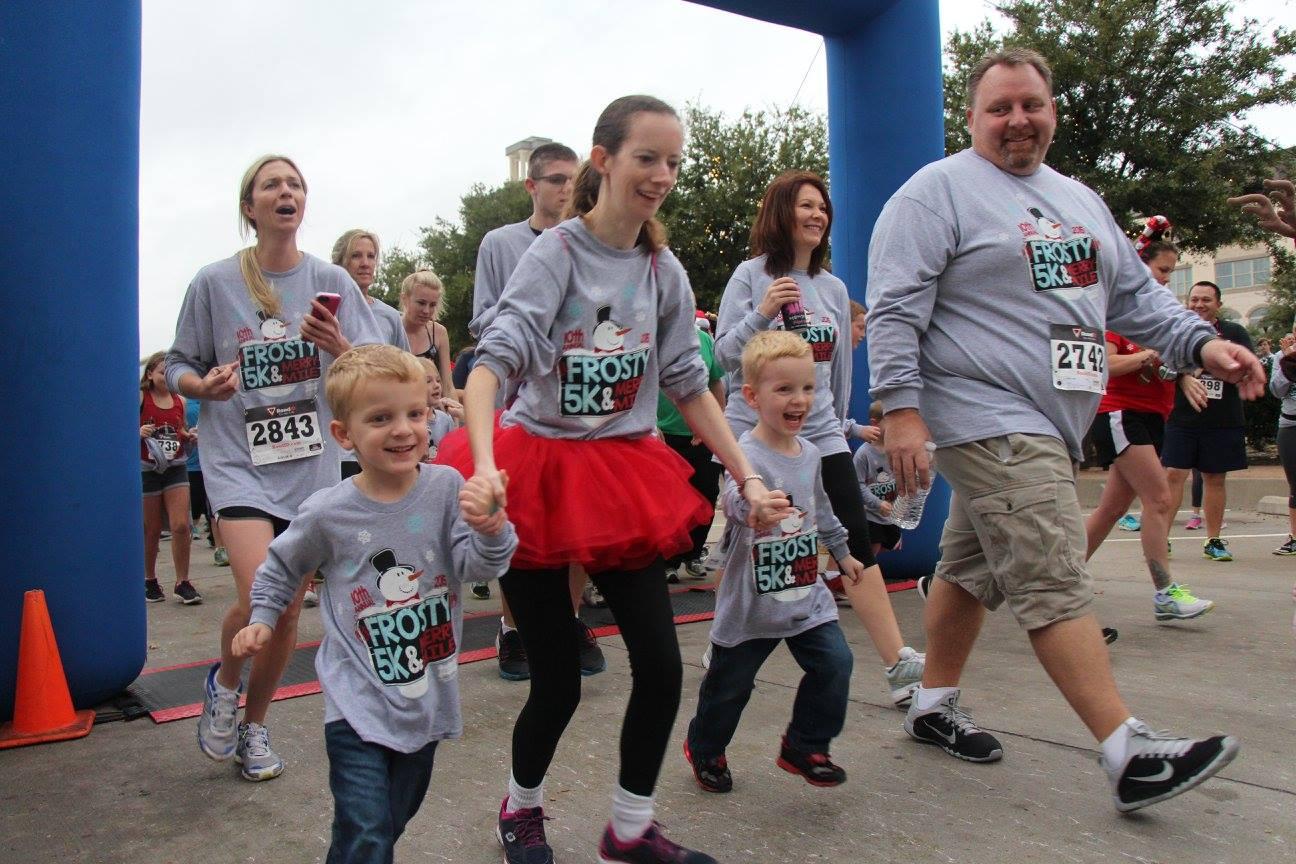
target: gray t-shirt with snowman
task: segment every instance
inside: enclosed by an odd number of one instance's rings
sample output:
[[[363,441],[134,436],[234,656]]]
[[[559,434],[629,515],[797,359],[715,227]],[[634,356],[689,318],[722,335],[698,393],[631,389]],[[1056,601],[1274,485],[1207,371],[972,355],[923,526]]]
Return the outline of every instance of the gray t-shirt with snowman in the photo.
[[[865,441],[855,452],[853,460],[869,522],[886,525],[894,524],[890,518],[882,515],[881,506],[884,501],[894,503],[896,496],[896,485],[887,456],[883,450]]]
[[[322,568],[328,575],[322,587],[320,609],[325,631],[314,662],[325,696],[324,722],[344,719],[363,740],[409,754],[435,740],[458,737],[463,733],[458,690],[458,656],[462,624],[459,583],[494,579],[506,571],[517,540],[511,525],[493,537],[475,532],[461,519],[457,497],[464,481],[457,471],[442,466],[422,465],[414,488],[400,501],[385,504],[366,497],[350,479],[309,496],[287,531],[273,541],[251,587],[251,621],[273,627],[307,574]]]
[[[720,502],[728,521],[728,554],[716,598],[716,611],[710,641],[727,648],[753,639],[788,638],[838,618],[834,597],[818,574],[818,552],[820,539],[839,561],[849,555],[846,531],[834,515],[822,486],[820,452],[809,440],[797,437],[802,452],[794,457],[774,452],[746,431],[738,441],[756,472],[762,475],[768,488],[782,490],[790,497],[796,513],[768,531],[756,531],[745,525],[750,509],[732,477],[727,478]]]
[[[695,330],[695,300],[683,267],[668,248],[652,254],[640,245],[628,250],[611,247],[592,235],[578,216],[543,233],[527,250],[508,281],[491,322],[476,348],[476,365],[489,368],[501,382],[518,379],[518,396],[499,420],[504,427],[520,424],[531,433],[551,438],[588,439],[643,436],[655,431],[659,388],[678,404],[707,392],[708,380]]]
[[[323,393],[323,379],[335,358],[299,336],[301,320],[311,312],[311,302],[317,292],[338,293],[342,298],[337,315],[344,336],[353,345],[384,341],[373,312],[346,270],[305,253],[297,266],[283,273],[263,271],[280,298],[282,310],[277,317],[266,317],[251,300],[236,255],[200,269],[187,290],[178,319],[175,340],[165,359],[168,386],[179,393],[178,380],[187,371],[203,377],[212,367],[238,359],[238,389],[228,401],[202,401],[199,422],[202,433],[201,462],[207,494],[214,511],[235,506],[251,507],[290,521],[307,495],[338,482],[341,449],[327,430],[332,417]]]
[[[797,282],[810,327],[801,335],[810,343],[815,363],[816,392],[810,413],[805,422],[803,436],[814,443],[824,456],[848,452],[845,436],[852,375],[852,353],[848,342],[842,342],[843,334],[849,339],[849,297],[845,284],[831,273],[822,270],[812,278],[804,271],[793,270],[786,274]],[[767,257],[763,255],[743,262],[737,267],[723,293],[719,312],[718,329],[721,335],[715,344],[715,357],[727,372],[726,391],[736,398],[727,399],[725,414],[736,435],[756,425],[756,413],[739,394],[742,386],[741,356],[746,345],[756,333],[769,329],[783,329],[782,317],[767,318],[757,308],[775,277],[765,271]]]

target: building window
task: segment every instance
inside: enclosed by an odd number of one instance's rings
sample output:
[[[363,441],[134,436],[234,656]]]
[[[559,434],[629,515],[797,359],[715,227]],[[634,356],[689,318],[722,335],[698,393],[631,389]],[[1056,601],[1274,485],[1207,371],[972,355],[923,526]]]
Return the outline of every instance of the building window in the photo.
[[[1228,262],[1217,262],[1215,266],[1216,281],[1222,291],[1249,289],[1268,285],[1271,278],[1271,263],[1269,257],[1261,257]]]
[[[1269,313],[1271,307],[1267,304],[1262,304],[1254,307],[1247,313],[1247,326],[1254,328],[1260,327],[1266,317]]]
[[[1185,300],[1193,282],[1192,277],[1192,268],[1190,264],[1175,268],[1172,272],[1170,282],[1170,287],[1177,299]]]

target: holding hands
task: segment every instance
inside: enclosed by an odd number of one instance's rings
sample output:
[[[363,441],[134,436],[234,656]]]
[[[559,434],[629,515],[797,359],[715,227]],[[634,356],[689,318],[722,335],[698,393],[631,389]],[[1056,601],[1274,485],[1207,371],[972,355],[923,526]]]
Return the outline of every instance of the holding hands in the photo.
[[[791,503],[783,491],[767,489],[762,478],[754,477],[743,484],[740,491],[750,507],[747,522],[749,527],[756,529],[768,529],[792,513]]]
[[[841,574],[853,584],[859,584],[865,573],[867,568],[857,559],[852,556],[848,555],[844,558],[839,560],[838,563]]]
[[[507,522],[507,515],[504,509],[506,502],[504,491],[508,481],[507,472],[497,470],[491,475],[479,473],[470,478],[460,490],[458,497],[462,517],[471,528],[479,533],[491,536],[499,534]]]

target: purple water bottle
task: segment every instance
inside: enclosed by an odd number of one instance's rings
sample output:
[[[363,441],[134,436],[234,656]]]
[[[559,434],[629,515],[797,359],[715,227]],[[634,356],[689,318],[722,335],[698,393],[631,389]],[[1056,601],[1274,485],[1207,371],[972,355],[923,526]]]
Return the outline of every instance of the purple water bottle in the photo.
[[[785,330],[803,332],[808,329],[809,323],[803,307],[799,299],[781,305],[781,314]]]

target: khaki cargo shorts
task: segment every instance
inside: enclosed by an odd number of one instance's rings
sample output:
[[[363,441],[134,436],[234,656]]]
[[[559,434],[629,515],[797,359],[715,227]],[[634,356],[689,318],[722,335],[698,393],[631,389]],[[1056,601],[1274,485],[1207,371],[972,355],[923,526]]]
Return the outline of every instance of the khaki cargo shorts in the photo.
[[[1074,469],[1066,446],[1058,439],[1042,435],[1013,434],[942,448],[936,452],[936,468],[954,490],[950,514],[941,539],[942,557],[934,575],[966,590],[992,611],[1006,600],[1019,625],[1028,631],[1087,614],[1093,597],[1092,579],[1085,564],[1086,533],[1076,492]]]

